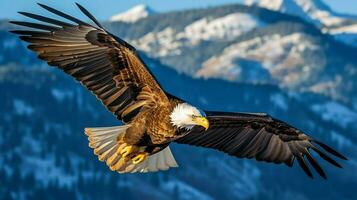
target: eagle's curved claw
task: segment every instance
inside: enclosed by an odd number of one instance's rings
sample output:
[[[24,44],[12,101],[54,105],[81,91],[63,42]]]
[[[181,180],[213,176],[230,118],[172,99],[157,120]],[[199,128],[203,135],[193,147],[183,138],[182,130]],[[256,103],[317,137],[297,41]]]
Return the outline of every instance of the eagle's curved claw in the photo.
[[[117,155],[121,155],[121,153],[126,146],[127,146],[126,143],[122,143],[124,144],[121,144],[118,148],[116,152]]]
[[[124,157],[126,157],[134,151],[134,146],[130,145],[129,145],[125,147],[120,151],[120,154]]]
[[[131,160],[132,160],[133,164],[138,164],[145,160],[148,155],[146,152],[141,152],[143,153],[139,153],[134,156]]]

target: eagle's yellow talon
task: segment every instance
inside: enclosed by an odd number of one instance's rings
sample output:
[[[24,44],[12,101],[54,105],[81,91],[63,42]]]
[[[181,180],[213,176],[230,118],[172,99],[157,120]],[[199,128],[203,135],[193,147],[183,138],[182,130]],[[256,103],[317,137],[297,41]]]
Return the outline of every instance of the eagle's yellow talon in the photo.
[[[147,156],[147,153],[138,153],[138,154],[134,156],[131,160],[132,160],[133,164],[138,164],[145,160]]]
[[[120,153],[123,157],[127,157],[129,154],[133,152],[134,148],[132,145],[130,145],[125,147],[124,147],[122,151],[120,151]]]
[[[123,150],[127,145],[124,143],[120,145],[116,151],[117,156],[118,155],[121,155],[121,153]]]

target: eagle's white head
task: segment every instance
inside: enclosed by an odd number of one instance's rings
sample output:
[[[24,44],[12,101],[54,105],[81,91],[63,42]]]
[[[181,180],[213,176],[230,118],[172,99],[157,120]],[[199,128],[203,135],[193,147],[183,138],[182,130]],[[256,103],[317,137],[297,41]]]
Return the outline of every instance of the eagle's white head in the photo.
[[[171,122],[175,127],[179,128],[183,128],[187,130],[188,130],[192,129],[195,125],[199,125],[203,127],[207,130],[209,127],[209,122],[205,116],[204,118],[204,113],[199,111],[196,107],[195,107],[186,103],[181,103],[176,106],[173,110],[170,116]]]

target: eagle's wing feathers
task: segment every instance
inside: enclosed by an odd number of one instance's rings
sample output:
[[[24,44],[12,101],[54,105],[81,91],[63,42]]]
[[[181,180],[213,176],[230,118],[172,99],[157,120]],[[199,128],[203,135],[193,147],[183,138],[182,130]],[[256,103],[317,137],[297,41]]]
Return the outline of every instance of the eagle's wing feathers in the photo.
[[[84,14],[88,16],[98,27],[93,26],[89,24],[50,7],[40,4],[38,5],[53,13],[74,23],[69,23],[25,12],[19,12],[21,14],[44,23],[22,22],[14,21],[11,23],[30,28],[30,30],[17,30],[12,32],[19,35],[22,40],[30,43],[28,48],[38,53],[40,58],[48,62],[49,65],[55,66],[61,69],[82,83],[88,89],[96,95],[110,111],[116,115],[118,119],[128,122],[142,109],[154,106],[158,103],[168,101],[166,96],[155,79],[137,54],[135,48],[123,40],[107,32],[89,12],[79,5],[78,6]]]
[[[326,153],[327,152],[342,159],[346,159],[343,155],[324,144],[314,140],[310,137],[298,130],[281,121],[275,119],[266,114],[240,113],[205,112],[210,123],[210,127],[206,132],[200,127],[195,127],[186,135],[175,142],[216,149],[227,153],[233,156],[244,158],[254,158],[259,161],[273,162],[277,164],[284,163],[289,166],[292,166],[295,158],[308,176],[313,177],[308,165],[307,160],[315,170],[324,178],[326,178],[324,171],[310,153],[310,150],[314,150],[317,153],[324,159],[337,167],[342,167]],[[322,148],[325,152],[321,150],[318,146]]]

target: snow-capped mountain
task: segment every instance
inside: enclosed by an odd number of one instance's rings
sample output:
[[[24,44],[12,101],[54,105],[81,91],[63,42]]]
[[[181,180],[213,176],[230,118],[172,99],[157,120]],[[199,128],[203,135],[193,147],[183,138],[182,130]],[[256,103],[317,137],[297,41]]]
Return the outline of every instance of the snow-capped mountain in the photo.
[[[309,20],[309,21],[318,25],[323,25],[329,27],[333,26],[337,26],[350,19],[345,16],[335,13],[330,7],[320,0],[247,0],[244,2],[248,5],[258,5],[258,6],[282,12],[289,14],[295,15],[303,18]]]
[[[321,21],[318,19],[312,17],[308,12],[312,12],[312,10],[306,7],[300,7],[302,6],[298,3],[304,3],[302,2],[304,1],[294,0],[245,0],[245,4],[250,6],[253,5],[257,5],[261,7],[268,8],[268,9],[282,12],[298,16],[302,18],[317,24],[321,26]],[[305,1],[304,2],[308,2],[309,0]]]
[[[155,11],[146,5],[142,4],[140,4],[122,13],[117,14],[112,16],[110,19],[111,22],[119,21],[123,22],[132,23],[144,18],[145,18],[156,13]]]
[[[238,4],[210,8],[180,11],[158,14],[141,19],[140,22],[126,23],[109,22],[105,24],[112,32],[126,39],[138,49],[159,60],[166,65],[190,76],[208,78],[217,78],[236,82],[249,83],[273,84],[290,91],[309,91],[326,95],[357,108],[357,81],[354,77],[357,73],[357,62],[355,58],[355,49],[338,42],[315,26],[306,22],[300,18],[282,13],[253,6],[239,5]],[[9,52],[9,55],[16,55],[10,52],[22,50],[19,48],[4,48],[4,52]]]
[[[255,5],[269,9],[301,17],[301,18],[318,26],[321,27],[324,32],[332,34],[335,38],[348,44],[353,44],[351,45],[357,46],[357,16],[345,15],[334,12],[330,7],[320,0],[245,0],[246,5]]]
[[[310,91],[326,95],[353,105],[357,108],[357,81],[353,78],[357,72],[357,62],[353,53],[355,49],[336,41],[329,35],[324,33],[316,26],[298,17],[255,6],[246,6],[237,4],[204,9],[198,9],[166,13],[146,18],[137,23],[126,24],[116,23],[106,24],[114,33],[127,39],[136,47],[154,58],[158,59],[163,63],[179,71],[196,77],[217,78],[236,82],[272,84],[293,91]]]
[[[164,64],[180,72],[196,77],[215,78],[244,83],[254,83],[272,84],[291,91],[310,91],[326,95],[357,108],[357,81],[354,77],[357,73],[357,62],[355,58],[354,49],[335,41],[329,35],[324,33],[317,27],[297,17],[259,7],[240,5],[236,4],[224,6],[164,13],[146,17],[137,22],[127,23],[108,22],[104,25],[117,35],[126,39],[138,49],[159,60]],[[4,52],[8,52],[10,56],[15,55],[12,51],[21,51],[21,48],[4,48]],[[12,60],[17,60],[16,55]]]
[[[196,45],[203,41],[226,40],[231,40],[245,32],[249,31],[255,28],[264,26],[264,22],[251,15],[242,13],[234,13],[215,18],[209,17],[205,17],[192,22],[192,23],[186,25],[184,29],[180,31],[175,30],[171,26],[157,32],[149,32],[137,40],[133,40],[133,44],[137,46],[142,50],[149,52],[154,51],[156,55],[155,56],[163,57],[181,54],[179,49],[188,46]]]

